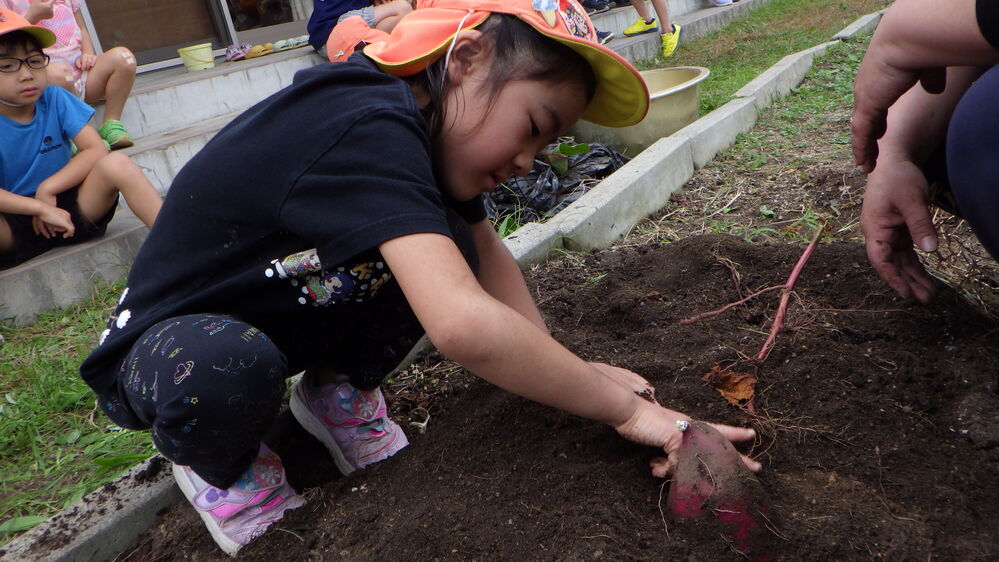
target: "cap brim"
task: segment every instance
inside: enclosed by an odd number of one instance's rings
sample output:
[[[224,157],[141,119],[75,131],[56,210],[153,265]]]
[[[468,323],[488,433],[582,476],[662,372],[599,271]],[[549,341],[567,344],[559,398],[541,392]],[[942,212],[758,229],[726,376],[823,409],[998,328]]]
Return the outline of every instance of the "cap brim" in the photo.
[[[424,70],[430,62],[445,54],[458,30],[456,25],[461,21],[461,31],[472,29],[483,23],[492,14],[482,11],[472,13],[462,20],[465,15],[454,10],[434,9],[419,9],[407,14],[400,23],[405,22],[405,25],[397,25],[387,40],[370,44],[364,47],[363,52],[371,58],[385,71],[396,76],[409,76]]]
[[[463,12],[453,8],[432,6],[415,10],[403,17],[386,41],[371,43],[364,48],[364,53],[375,61],[384,71],[397,76],[408,76],[423,70],[430,62],[444,55],[458,29],[459,22],[462,31],[476,27],[495,12],[512,14],[532,26],[538,32],[569,47],[588,62],[596,77],[596,92],[580,118],[596,124],[611,127],[623,127],[636,124],[644,118],[649,108],[649,92],[642,76],[628,61],[612,50],[594,41],[551,32],[552,27],[543,25],[540,15],[534,18],[512,10],[501,2],[493,2],[492,11],[480,10],[472,12]]]
[[[565,45],[583,57],[590,65],[595,75],[597,84],[593,98],[582,114],[581,119],[607,127],[622,127],[634,125],[643,120],[648,111],[650,103],[648,88],[640,73],[622,57],[608,48],[595,43],[569,40],[560,36],[547,34],[542,31],[541,33]]]
[[[56,40],[54,33],[44,27],[36,26],[30,26],[8,31],[8,33],[12,31],[22,31],[34,37],[39,44],[40,47],[45,48],[49,47],[55,44]]]

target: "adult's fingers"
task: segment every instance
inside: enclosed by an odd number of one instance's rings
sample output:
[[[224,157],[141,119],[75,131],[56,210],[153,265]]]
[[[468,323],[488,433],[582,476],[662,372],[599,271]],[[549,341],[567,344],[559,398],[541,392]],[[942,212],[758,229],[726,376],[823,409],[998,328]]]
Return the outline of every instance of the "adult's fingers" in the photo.
[[[878,148],[877,141],[885,132],[887,125],[887,111],[875,112],[866,111],[860,107],[856,107],[850,121],[851,133],[851,146],[855,163],[863,173],[868,174],[874,170],[878,155]]]
[[[866,247],[868,259],[871,265],[880,278],[884,281],[902,298],[910,298],[912,294],[910,287],[903,277],[899,268],[895,262],[895,251],[890,241],[892,234],[884,228],[882,232],[871,235],[866,235]]]
[[[938,244],[937,235],[928,208],[923,204],[919,202],[899,201],[899,210],[903,216],[911,239],[921,250],[929,252],[936,251]]]

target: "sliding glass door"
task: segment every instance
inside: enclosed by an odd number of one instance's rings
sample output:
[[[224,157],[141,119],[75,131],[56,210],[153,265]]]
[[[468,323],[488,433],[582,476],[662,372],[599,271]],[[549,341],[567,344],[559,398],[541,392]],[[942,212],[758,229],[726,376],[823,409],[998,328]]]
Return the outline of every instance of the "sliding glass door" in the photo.
[[[180,63],[176,48],[202,43],[211,43],[217,55],[229,44],[246,42],[253,44],[271,42],[305,34],[307,21],[312,11],[312,0],[87,0],[84,6],[93,37],[102,51],[118,45],[126,46],[136,54],[142,71]]]

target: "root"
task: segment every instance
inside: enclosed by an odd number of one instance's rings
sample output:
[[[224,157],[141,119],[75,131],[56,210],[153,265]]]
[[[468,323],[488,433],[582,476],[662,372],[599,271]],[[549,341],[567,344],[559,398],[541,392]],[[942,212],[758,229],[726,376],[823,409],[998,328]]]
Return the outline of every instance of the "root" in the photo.
[[[664,511],[662,507],[662,499],[663,491],[669,482],[670,481],[665,481],[660,487],[658,506],[661,516],[664,527],[664,530],[668,539],[670,538],[669,535],[668,527]]]

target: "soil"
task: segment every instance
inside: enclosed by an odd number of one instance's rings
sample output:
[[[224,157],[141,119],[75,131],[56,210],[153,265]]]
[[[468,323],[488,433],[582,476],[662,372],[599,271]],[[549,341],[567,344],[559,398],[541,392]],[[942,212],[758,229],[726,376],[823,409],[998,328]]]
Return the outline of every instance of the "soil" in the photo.
[[[741,449],[765,465],[759,476],[776,526],[772,555],[775,560],[986,560],[999,558],[999,528],[994,515],[999,486],[999,325],[959,289],[945,287],[929,306],[898,299],[869,268],[856,224],[863,185],[841,140],[848,132],[849,104],[792,119],[764,116],[751,137],[695,175],[677,198],[618,247],[589,255],[570,255],[528,272],[528,282],[556,338],[584,358],[628,367],[653,382],[660,402],[697,418],[757,428],[759,441]],[[651,477],[647,462],[657,451],[626,442],[608,427],[542,407],[481,382],[439,356],[430,356],[397,376],[386,388],[395,417],[406,426],[412,444],[391,460],[342,478],[322,447],[285,415],[268,441],[285,461],[290,481],[309,501],[239,553],[246,560],[478,560],[743,560],[711,521],[675,521],[664,517],[665,482]],[[678,321],[720,307],[764,287],[784,283],[815,225],[824,219],[830,226],[794,290],[785,329],[758,372],[754,415],[728,402],[702,378],[706,372],[760,351],[773,319],[780,293],[770,292],[713,318],[682,326]],[[177,504],[119,560],[225,560],[190,506]],[[768,161],[747,166],[754,144],[764,147]],[[818,68],[842,69],[843,61],[832,57]],[[789,123],[803,132],[790,136]]]
[[[756,353],[765,339],[779,296],[770,292],[722,315],[681,327],[678,321],[740,299],[727,259],[733,264],[743,293],[783,282],[802,251],[800,245],[750,244],[726,235],[704,235],[665,245],[622,248],[536,270],[530,280],[556,338],[587,359],[623,365],[650,379],[663,403],[699,418],[756,427],[761,439],[746,451],[766,466],[760,477],[781,535],[773,555],[779,560],[910,559],[985,560],[999,556],[999,530],[994,522],[994,499],[999,496],[999,377],[999,335],[994,324],[948,289],[928,307],[898,300],[872,273],[858,243],[821,245],[804,269],[789,310],[788,325],[761,369],[754,417],[727,402],[701,378],[713,365]],[[430,410],[430,430],[423,434],[410,427],[411,445],[394,458],[347,478],[339,476],[319,445],[289,422],[274,446],[286,460],[290,481],[310,499],[240,554],[250,560],[550,559],[565,560],[603,559],[740,560],[711,522],[675,522],[663,518],[664,483],[650,476],[647,462],[657,451],[625,442],[610,428],[539,406],[454,370]],[[224,559],[189,505],[176,505],[143,537],[128,560]],[[419,384],[419,373],[441,359],[432,357],[397,380]]]

